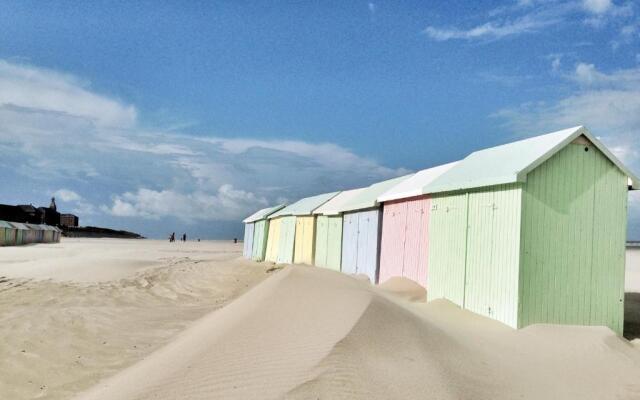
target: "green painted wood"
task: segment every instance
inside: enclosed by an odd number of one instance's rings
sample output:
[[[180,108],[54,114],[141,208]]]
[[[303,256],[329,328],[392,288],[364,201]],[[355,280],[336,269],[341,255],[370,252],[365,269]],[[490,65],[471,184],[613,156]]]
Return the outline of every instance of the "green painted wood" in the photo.
[[[316,228],[316,242],[315,247],[316,252],[315,256],[314,265],[321,267],[326,267],[327,263],[327,251],[328,229],[328,216],[320,215],[317,217]]]
[[[592,261],[591,297],[602,300],[592,302],[590,312],[591,324],[609,326],[617,333],[622,334],[624,318],[624,287],[626,239],[627,207],[628,193],[626,176],[604,157],[596,157],[594,210],[593,263]]]
[[[296,225],[296,216],[285,216],[281,218],[280,237],[277,258],[277,264],[292,264],[294,257],[294,245]]]
[[[437,194],[432,197],[431,204],[431,214],[429,222],[429,284],[427,290],[429,300],[445,298],[461,306],[464,306],[464,292],[466,253],[467,215],[467,193],[461,194]]]
[[[605,325],[618,333],[622,332],[623,313],[624,247],[626,232],[627,177],[593,145],[570,144],[530,173],[524,186],[523,205],[518,327],[523,327],[535,323],[547,323],[593,325]]]
[[[263,261],[265,258],[267,242],[268,230],[269,224],[269,220],[263,219],[254,223],[254,236],[252,254],[252,259],[255,261]]]
[[[340,271],[341,259],[342,237],[342,216],[326,216],[322,215],[317,217],[316,234],[316,244],[315,265],[318,266]]]
[[[326,264],[327,268],[337,271],[341,270],[342,240],[343,218],[340,214],[339,216],[329,216],[328,221],[327,253]]]
[[[468,198],[468,225],[464,308],[485,316],[498,320],[512,327],[517,327],[518,284],[520,240],[521,184],[499,185],[489,190],[470,192]]]

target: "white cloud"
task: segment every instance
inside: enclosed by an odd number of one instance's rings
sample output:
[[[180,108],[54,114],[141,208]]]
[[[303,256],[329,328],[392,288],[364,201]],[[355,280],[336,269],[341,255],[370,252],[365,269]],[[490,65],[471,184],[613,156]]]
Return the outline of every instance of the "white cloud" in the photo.
[[[0,177],[4,185],[33,188],[52,187],[62,188],[55,192],[65,208],[81,216],[95,213],[97,218],[132,218],[153,219],[173,217],[191,221],[235,221],[257,209],[286,198],[290,201],[307,195],[359,186],[406,173],[404,169],[391,169],[333,143],[312,143],[294,140],[222,138],[214,136],[195,136],[143,129],[136,122],[135,107],[90,91],[90,85],[75,77],[36,67],[14,64],[0,60],[0,158],[14,168],[0,171]],[[44,93],[49,100],[37,98],[36,93]],[[47,198],[52,194],[43,190],[42,197]]]
[[[442,29],[431,26],[427,27],[423,32],[432,39],[439,41],[444,41],[454,39],[464,39],[468,40],[479,39],[499,39],[505,37],[538,31],[543,28],[558,22],[558,18],[542,18],[537,15],[526,15],[512,21],[508,20],[504,21],[492,21],[469,29],[449,28]]]
[[[91,92],[86,84],[72,76],[41,68],[25,65],[19,65],[0,60],[0,106],[11,105],[24,108],[61,113],[84,118],[103,126],[132,126],[135,122],[137,113],[135,107],[123,104],[116,100]]]
[[[519,1],[515,4],[494,8],[487,13],[491,20],[467,28],[453,27],[442,28],[431,25],[422,31],[430,38],[437,41],[457,40],[493,40],[530,33],[542,32],[546,28],[563,24],[569,27],[572,18],[585,16],[583,22],[594,28],[599,28],[614,20],[623,21],[634,15],[634,6],[630,3],[618,6],[607,0],[563,1],[531,1]],[[633,28],[626,27],[626,32]]]
[[[583,7],[588,11],[595,14],[601,14],[606,12],[611,9],[613,4],[611,0],[583,0]]]
[[[71,190],[65,189],[60,189],[56,191],[55,190],[54,195],[56,198],[66,202],[72,202],[76,201],[81,200],[81,196],[75,192]]]
[[[216,193],[212,194],[197,191],[189,194],[180,193],[173,190],[164,190],[158,191],[144,188],[140,188],[135,192],[128,192],[114,197],[112,206],[102,205],[102,210],[115,216],[124,217],[138,217],[150,219],[158,219],[166,217],[173,217],[188,222],[199,220],[209,221],[214,220],[238,220],[245,216],[257,206],[266,206],[268,203],[266,199],[249,192],[236,189],[231,185],[226,184],[221,186]]]
[[[79,216],[85,216],[93,214],[96,212],[96,208],[75,191],[67,189],[60,189],[52,193],[56,199],[58,206],[58,210],[64,213],[68,209],[72,213]]]

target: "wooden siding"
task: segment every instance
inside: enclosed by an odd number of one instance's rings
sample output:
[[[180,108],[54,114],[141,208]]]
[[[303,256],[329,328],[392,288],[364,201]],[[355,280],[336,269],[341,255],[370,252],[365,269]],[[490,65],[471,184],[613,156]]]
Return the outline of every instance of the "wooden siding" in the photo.
[[[439,195],[432,199],[429,242],[429,282],[428,293],[429,299],[446,298],[464,308],[485,316],[498,320],[512,327],[517,327],[518,285],[521,205],[522,199],[520,184],[508,184],[463,194]]]
[[[266,247],[268,234],[269,220],[264,219],[254,222],[254,233],[252,253],[252,259],[255,261],[263,261],[265,258]]]
[[[327,263],[327,252],[328,230],[328,216],[318,215],[316,222],[316,233],[315,252],[314,265],[321,267],[326,267]]]
[[[326,267],[340,272],[341,265],[342,245],[343,216],[329,216],[328,223],[327,252]]]
[[[521,184],[509,184],[494,187],[489,190],[470,193],[468,197],[468,225],[464,308],[477,313],[500,321],[512,327],[517,328],[520,233],[522,193]]]
[[[429,254],[428,258],[429,272],[427,295],[429,300],[445,298],[462,307],[464,303],[464,290],[466,255],[467,217],[467,193],[460,194],[439,194],[432,196],[429,224]]]
[[[342,271],[346,273],[357,274],[363,274],[369,277],[372,283],[377,283],[378,279],[379,251],[379,240],[381,217],[380,209],[368,210],[350,213],[345,213],[343,217],[342,266]]]
[[[380,283],[394,276],[401,276],[415,281],[426,287],[427,282],[429,213],[430,209],[430,199],[424,196],[384,203],[382,225],[380,263]]]
[[[383,210],[383,217],[381,239],[380,272],[379,281],[382,283],[395,276],[403,276],[404,260],[405,253],[404,251],[406,238],[407,212],[408,201],[400,200],[402,201],[392,201],[384,203]]]
[[[622,334],[624,303],[624,255],[626,231],[627,177],[593,146],[571,143],[529,174],[524,191],[521,257],[520,308],[518,326],[522,327],[535,323],[552,323],[608,326],[617,333]]]
[[[267,244],[265,254],[265,260],[271,262],[277,262],[278,253],[280,238],[280,234],[282,221],[282,217],[271,219],[269,221]]]
[[[316,216],[298,216],[296,219],[294,262],[304,264],[313,265],[315,242],[315,224]]]
[[[315,265],[318,266],[340,271],[341,267],[342,240],[343,220],[342,216],[318,216],[316,224],[316,237],[315,260]]]
[[[343,226],[342,249],[341,271],[348,274],[353,274],[357,273],[357,267],[356,269],[357,259],[358,237],[358,213],[347,213],[343,215]]]
[[[403,276],[419,283],[425,287],[427,283],[428,249],[428,226],[430,211],[430,199],[426,197],[422,197],[409,200],[407,207],[407,230],[405,246],[404,250],[405,254],[404,259]]]
[[[296,225],[296,216],[283,216],[281,218],[280,237],[277,258],[277,263],[282,264],[289,264],[293,263],[294,255],[294,245]]]
[[[246,223],[245,226],[243,246],[243,257],[249,259],[252,257],[254,230],[254,223]]]

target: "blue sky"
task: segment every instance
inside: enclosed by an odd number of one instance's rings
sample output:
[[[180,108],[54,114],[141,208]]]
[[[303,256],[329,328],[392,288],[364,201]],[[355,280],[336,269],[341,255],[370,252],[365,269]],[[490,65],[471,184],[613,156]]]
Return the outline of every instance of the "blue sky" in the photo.
[[[0,24],[0,155],[5,160],[0,176],[4,185],[0,202],[46,204],[54,192],[61,208],[78,213],[82,223],[134,230],[151,237],[163,237],[173,230],[205,238],[227,238],[241,235],[240,219],[257,208],[317,193],[362,186],[403,173],[462,158],[471,151],[583,123],[635,171],[640,169],[640,7],[632,2],[599,0],[563,1],[520,1],[494,2],[449,1],[440,3],[415,1],[277,2],[12,2],[3,3]],[[640,198],[631,195],[630,236],[640,238]]]

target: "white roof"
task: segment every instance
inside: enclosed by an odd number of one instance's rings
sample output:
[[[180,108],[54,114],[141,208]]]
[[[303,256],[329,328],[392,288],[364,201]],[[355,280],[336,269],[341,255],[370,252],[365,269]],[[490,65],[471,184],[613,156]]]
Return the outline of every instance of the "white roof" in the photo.
[[[640,189],[640,180],[611,153],[608,149],[583,126],[579,126],[499,146],[474,152],[459,162],[452,168],[422,188],[423,194],[461,190],[526,181],[527,174],[554,155],[560,150],[577,138],[583,135],[591,142],[622,171],[628,176],[631,189]]]
[[[264,219],[271,214],[285,207],[284,203],[279,205],[265,208],[260,210],[243,220],[244,223],[250,223],[258,221],[262,219]]]
[[[360,188],[358,189],[354,189],[342,192],[314,211],[313,214],[336,215],[340,214],[342,209],[344,205],[351,201],[354,197],[366,189],[364,188]]]
[[[352,211],[376,207],[379,207],[380,204],[377,200],[378,196],[391,188],[413,176],[415,174],[411,174],[387,180],[373,184],[360,192],[350,200],[340,207],[342,212]]]
[[[321,206],[340,193],[338,192],[331,192],[305,198],[301,199],[294,203],[270,215],[269,218],[270,219],[282,216],[297,216],[312,215],[313,211]]]
[[[413,197],[423,195],[423,187],[429,184],[441,175],[449,170],[459,162],[448,163],[419,171],[409,178],[401,182],[378,197],[377,201],[382,202]]]

